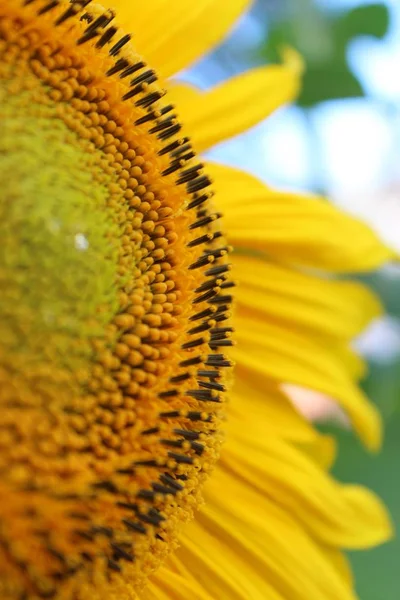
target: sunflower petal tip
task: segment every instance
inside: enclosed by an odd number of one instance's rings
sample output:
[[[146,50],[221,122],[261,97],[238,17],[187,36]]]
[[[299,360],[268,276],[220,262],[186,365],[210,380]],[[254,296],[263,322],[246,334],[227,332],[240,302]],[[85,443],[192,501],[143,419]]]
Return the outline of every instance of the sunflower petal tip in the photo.
[[[291,46],[285,44],[280,46],[280,54],[282,58],[284,65],[289,68],[297,75],[300,77],[303,75],[306,69],[306,64],[304,59],[300,52]]]
[[[374,408],[374,414],[371,415],[370,423],[368,427],[362,432],[360,432],[360,438],[363,443],[365,447],[369,452],[373,454],[377,454],[381,450],[383,438],[383,430],[382,419],[379,412]]]
[[[373,492],[361,486],[354,485],[343,489],[347,501],[352,507],[359,523],[359,527],[363,530],[363,536],[359,538],[357,543],[354,544],[353,548],[369,548],[389,542],[394,536],[395,532],[395,528],[388,510],[378,496]]]

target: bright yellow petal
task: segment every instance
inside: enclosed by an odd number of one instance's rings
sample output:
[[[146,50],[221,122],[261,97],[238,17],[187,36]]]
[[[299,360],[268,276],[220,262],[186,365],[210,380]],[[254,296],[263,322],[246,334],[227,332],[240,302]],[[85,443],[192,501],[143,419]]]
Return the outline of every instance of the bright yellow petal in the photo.
[[[301,448],[307,457],[312,460],[321,468],[325,471],[329,471],[334,464],[337,456],[337,442],[335,438],[330,435],[316,434],[313,440],[305,443],[301,442],[296,444],[296,447]]]
[[[352,350],[350,346],[346,346],[342,344],[335,344],[335,353],[338,358],[343,364],[346,370],[354,381],[359,381],[366,376],[368,371],[366,362],[353,350]]]
[[[350,374],[346,372],[346,367],[335,352],[335,348],[317,341],[291,329],[262,321],[238,313],[236,317],[236,338],[238,343],[233,352],[237,370],[242,377],[252,377],[254,373],[265,377],[266,381],[273,380],[282,383],[292,383],[322,392],[337,400],[347,412],[361,438],[370,449],[378,449],[381,439],[381,422],[379,414],[374,406],[370,404],[357,385],[353,383]]]
[[[242,377],[239,369],[236,375],[234,385],[230,395],[231,401],[229,405],[228,430],[237,426],[247,432],[252,438],[261,439],[267,436],[271,439],[275,437],[294,443],[296,447],[301,447],[305,453],[324,469],[328,470],[332,465],[336,457],[336,440],[328,435],[323,435],[316,431],[312,424],[300,414],[288,397],[276,385],[255,374],[250,377]]]
[[[225,227],[230,241],[238,250],[256,250],[267,253],[279,262],[283,262],[340,272],[365,271],[376,268],[394,257],[394,253],[384,245],[369,227],[357,219],[345,214],[321,198],[271,190],[254,177],[234,169],[209,163],[206,168],[214,180],[214,186],[218,195],[218,205],[223,211],[225,219]]]
[[[182,539],[182,545],[177,554],[183,565],[198,578],[206,592],[215,600],[219,599],[240,600],[288,600],[275,587],[273,582],[249,553],[241,549],[240,543],[235,540],[226,543],[232,524],[223,519],[220,530],[214,530],[212,526],[207,527],[208,519],[199,515],[199,518],[190,524]],[[236,529],[243,529],[240,520],[237,524]],[[228,526],[226,531],[224,525]]]
[[[223,595],[218,588],[206,589],[216,598],[233,598],[237,600],[280,598],[288,600],[354,600],[355,596],[338,573],[337,568],[328,561],[317,544],[288,512],[268,497],[245,485],[242,480],[220,468],[206,490],[206,505],[194,526],[190,526],[182,541],[182,549],[178,552],[183,562],[197,568],[200,577],[205,561],[216,571],[221,571],[221,564],[225,563],[226,574],[232,577],[235,572],[242,573],[242,584],[248,585],[248,578],[256,584],[257,594],[251,595],[249,591],[239,587],[235,595]],[[206,539],[218,541],[218,546],[210,552],[203,540],[203,529],[212,536]],[[205,585],[210,585],[208,573],[203,579]],[[266,583],[276,592],[271,596]],[[247,567],[245,573],[241,571],[243,564]]]
[[[266,386],[264,381],[258,379],[256,375],[251,378],[242,378],[238,372],[231,394],[231,401],[229,407],[229,420],[237,420],[256,437],[267,435],[271,437],[280,437],[298,443],[313,444],[318,436],[313,428],[297,411],[285,395],[275,385]]]
[[[191,3],[186,0],[147,0],[141,3],[134,0],[102,0],[105,6],[117,9],[118,13],[118,20],[126,30],[134,32],[133,42],[137,50],[151,66],[155,67],[162,77],[168,77],[180,71],[209,51],[225,37],[237,19],[251,4],[251,0],[230,0],[226,3],[219,0],[197,0]]]
[[[302,449],[271,433],[270,423],[254,410],[260,399],[252,395],[252,385],[236,384],[236,393],[232,399],[233,409],[228,425],[228,440],[219,465],[206,487],[204,509],[184,532],[179,550],[154,577],[146,595],[141,596],[141,600],[183,600],[190,597],[206,600],[225,598],[232,600],[339,600],[355,600],[351,573],[346,559],[340,551],[340,547],[364,547],[384,541],[391,535],[391,526],[384,508],[372,494],[358,486],[341,486],[318,467],[316,462]],[[238,390],[245,393],[240,399]]]
[[[242,377],[238,370],[233,388],[230,394],[231,400],[229,407],[228,429],[237,425],[256,439],[263,439],[266,435],[270,438],[276,437],[292,442],[303,449],[318,464],[325,469],[330,469],[336,457],[336,442],[331,436],[319,434],[313,427],[297,410],[285,394],[277,388],[275,384],[269,386],[267,382],[253,373],[251,377]]]
[[[276,65],[256,68],[227,81],[207,92],[198,92],[187,86],[172,86],[172,100],[176,104],[180,117],[187,127],[196,150],[201,152],[222,141],[241,133],[260,122],[282,105],[294,99],[298,93],[300,80],[300,75],[297,68],[292,68],[291,64],[280,66]]]
[[[275,438],[255,436],[241,426],[239,421],[231,421],[228,431],[228,441],[221,462],[234,475],[259,491],[261,495],[271,498],[276,504],[282,507],[321,543],[342,548],[365,548],[386,541],[391,534],[391,527],[386,512],[377,498],[368,490],[355,486],[340,486],[301,451],[287,442]]]
[[[337,571],[339,575],[348,585],[352,589],[354,585],[354,579],[353,575],[349,561],[345,555],[341,552],[333,548],[329,547],[325,547],[321,546],[321,552],[323,552],[327,559],[334,567]]]
[[[150,579],[149,584],[143,592],[139,594],[138,599],[143,600],[214,600],[193,577],[188,577],[175,572],[169,566],[169,562],[167,559],[167,563],[160,568]]]
[[[239,307],[244,313],[259,314],[260,318],[300,329],[307,335],[316,335],[321,337],[350,339],[360,333],[372,319],[382,315],[382,307],[376,296],[361,284],[352,282],[340,282],[303,273],[257,258],[238,254],[233,256],[234,275],[238,282],[236,297]]]

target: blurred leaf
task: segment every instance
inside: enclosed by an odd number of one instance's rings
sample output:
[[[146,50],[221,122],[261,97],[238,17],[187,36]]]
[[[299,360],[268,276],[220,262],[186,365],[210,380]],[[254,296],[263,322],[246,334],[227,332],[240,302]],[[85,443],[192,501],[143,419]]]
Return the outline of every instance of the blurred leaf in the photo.
[[[303,77],[302,93],[297,103],[303,106],[311,106],[317,103],[328,100],[363,96],[363,90],[357,78],[348,70],[347,65],[341,64],[339,60],[337,64],[333,63],[330,65],[329,69],[325,66],[309,66]]]
[[[364,35],[371,36],[381,39],[387,32],[389,25],[389,12],[387,7],[380,3],[363,6],[359,6],[338,18],[333,24],[336,30],[337,39],[341,38],[344,43],[355,37]]]
[[[369,372],[367,378],[363,383],[363,387],[366,393],[375,403],[379,408],[385,421],[390,420],[396,412],[400,415],[400,371],[398,357],[387,363],[378,363],[372,362],[369,366]]]
[[[309,0],[293,0],[289,5],[290,9],[283,20],[272,22],[266,43],[263,48],[263,56],[272,61],[279,60],[279,50],[284,45],[293,46],[302,54],[306,62],[306,72],[303,84],[303,90],[298,102],[303,106],[310,106],[329,99],[359,97],[364,95],[363,89],[357,77],[350,71],[346,56],[348,45],[356,36],[366,35],[382,38],[387,31],[389,24],[389,9],[382,3],[361,6],[337,16],[326,13]]]

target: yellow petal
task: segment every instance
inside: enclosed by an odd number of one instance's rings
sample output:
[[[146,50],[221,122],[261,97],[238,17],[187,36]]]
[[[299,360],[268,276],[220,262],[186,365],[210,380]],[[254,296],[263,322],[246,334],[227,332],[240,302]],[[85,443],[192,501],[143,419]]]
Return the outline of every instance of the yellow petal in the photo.
[[[347,558],[343,553],[333,548],[321,546],[321,552],[323,552],[327,559],[334,567],[337,571],[340,577],[346,582],[348,586],[352,589],[354,585],[354,579],[349,560]]]
[[[297,410],[285,394],[274,385],[269,385],[255,374],[251,377],[241,377],[240,371],[237,372],[233,389],[230,394],[231,400],[229,406],[228,431],[237,426],[257,439],[261,439],[267,435],[270,438],[276,437],[293,442],[300,447],[317,463],[324,469],[330,469],[336,457],[336,442],[331,436],[319,434],[313,427]]]
[[[251,378],[242,378],[238,372],[231,394],[231,401],[229,405],[229,422],[236,420],[245,428],[251,431],[253,436],[277,436],[297,443],[314,444],[317,434],[313,428],[296,410],[288,399],[275,385],[267,386],[255,376]]]
[[[269,582],[269,576],[248,552],[242,550],[238,540],[227,541],[232,525],[228,520],[223,519],[221,526],[221,531],[216,531],[205,525],[206,520],[204,516],[201,516],[190,524],[181,539],[181,546],[178,551],[177,555],[186,568],[198,578],[206,592],[210,595],[213,600],[221,599],[238,600],[289,600],[275,589],[274,582]],[[243,529],[240,521],[236,525],[237,529]]]
[[[325,554],[319,551],[319,546],[294,518],[267,496],[262,495],[226,470],[220,467],[206,490],[206,503],[204,511],[199,515],[196,524],[190,526],[184,536],[179,554],[181,560],[192,569],[196,568],[200,578],[205,563],[221,580],[221,573],[226,577],[236,577],[237,592],[231,595],[226,593],[227,589],[217,588],[208,573],[201,579],[212,597],[240,600],[274,598],[289,600],[353,600],[355,596],[338,572],[337,568],[328,561]],[[248,585],[248,579],[256,584],[257,593],[251,594],[250,590],[239,586]],[[267,587],[267,583],[276,592],[273,596]],[[237,573],[243,574],[240,580]]]
[[[304,443],[296,444],[296,446],[302,449],[304,453],[325,471],[329,471],[335,462],[337,455],[337,441],[333,436],[329,435],[316,434],[312,441]]]
[[[239,284],[236,293],[239,309],[245,313],[259,314],[261,318],[302,330],[307,335],[350,339],[360,333],[372,319],[382,315],[382,307],[377,297],[360,283],[334,281],[299,272],[256,257],[233,255],[234,275]]]
[[[122,0],[102,0],[105,6],[117,9],[118,13],[118,20],[124,28],[134,34],[133,42],[137,50],[151,66],[155,67],[162,77],[168,77],[178,72],[209,51],[225,37],[238,17],[250,6],[252,0],[230,0],[226,3],[219,0],[197,0],[191,4],[186,0],[148,0],[141,2]]]
[[[323,544],[346,548],[366,548],[386,541],[391,534],[391,527],[385,510],[378,499],[369,491],[357,486],[342,486],[338,484],[301,451],[287,442],[264,435],[263,437],[252,435],[252,431],[241,427],[239,422],[232,422],[228,430],[228,440],[222,458],[222,464],[234,475],[259,491],[261,495],[271,498],[276,504],[282,507],[316,539]]]
[[[335,344],[335,353],[339,360],[341,360],[352,379],[358,381],[365,377],[368,371],[366,362],[354,351],[348,346],[341,344]]]
[[[233,428],[237,427],[256,439],[279,437],[282,440],[293,442],[297,447],[301,447],[311,459],[325,469],[330,469],[336,457],[336,442],[331,436],[319,434],[310,423],[298,411],[286,395],[274,385],[253,373],[251,377],[241,377],[240,369],[236,374],[233,389],[230,394],[231,401],[228,408],[229,412],[227,425],[229,446],[229,432]]]
[[[282,383],[292,383],[322,392],[337,400],[346,411],[353,422],[353,426],[369,449],[373,450],[379,447],[381,439],[381,420],[378,412],[354,383],[340,357],[335,353],[335,347],[320,342],[288,328],[238,314],[236,316],[236,338],[238,343],[232,354],[236,362],[236,369],[242,377],[252,377],[255,373],[266,378],[267,382],[271,380]]]
[[[169,566],[169,560],[150,578],[149,584],[143,592],[139,594],[138,599],[143,600],[186,600],[190,599],[197,600],[214,600],[192,576],[190,578],[175,572]]]
[[[172,99],[177,106],[180,117],[190,133],[194,146],[198,152],[205,151],[215,144],[239,134],[260,122],[282,105],[294,99],[298,93],[300,81],[300,75],[297,68],[293,68],[291,64],[281,66],[277,65],[256,68],[227,81],[207,92],[198,92],[187,86],[172,86]]]
[[[213,179],[218,199],[218,205],[224,212],[225,226],[230,242],[239,250],[256,250],[267,253],[278,261],[339,272],[365,271],[376,268],[394,257],[394,253],[383,244],[376,235],[366,224],[342,212],[321,198],[271,190],[258,180],[248,174],[220,165],[208,164],[207,169]]]

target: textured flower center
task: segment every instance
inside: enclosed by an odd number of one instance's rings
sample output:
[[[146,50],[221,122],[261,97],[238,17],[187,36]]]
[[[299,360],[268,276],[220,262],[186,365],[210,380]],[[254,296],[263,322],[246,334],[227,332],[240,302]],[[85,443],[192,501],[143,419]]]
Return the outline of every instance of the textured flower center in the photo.
[[[0,309],[0,593],[2,600],[49,598],[75,599],[132,598],[173,546],[181,524],[188,520],[197,504],[201,485],[218,456],[226,368],[231,365],[221,351],[230,344],[229,307],[231,300],[227,248],[215,224],[219,215],[212,210],[209,182],[154,74],[113,22],[114,14],[87,0],[9,0],[0,6],[0,240],[0,280],[2,299]]]

